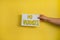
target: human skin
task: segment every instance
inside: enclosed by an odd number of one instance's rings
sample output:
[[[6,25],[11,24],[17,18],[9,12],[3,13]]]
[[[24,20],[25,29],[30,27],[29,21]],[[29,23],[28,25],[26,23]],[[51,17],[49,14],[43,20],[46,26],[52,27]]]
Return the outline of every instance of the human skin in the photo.
[[[55,18],[47,17],[43,15],[40,15],[40,17],[38,17],[40,20],[48,22],[56,25],[60,25],[60,18]]]

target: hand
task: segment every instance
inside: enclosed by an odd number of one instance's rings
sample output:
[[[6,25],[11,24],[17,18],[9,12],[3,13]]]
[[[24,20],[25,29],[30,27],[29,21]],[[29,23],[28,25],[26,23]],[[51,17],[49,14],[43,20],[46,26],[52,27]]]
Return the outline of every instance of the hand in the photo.
[[[41,19],[39,20],[47,21],[49,18],[43,15],[39,15],[41,16],[37,18]]]
[[[48,22],[52,24],[59,25],[60,27],[60,18],[53,18],[47,17],[43,15],[39,15],[41,16],[37,18],[41,19],[40,20]]]

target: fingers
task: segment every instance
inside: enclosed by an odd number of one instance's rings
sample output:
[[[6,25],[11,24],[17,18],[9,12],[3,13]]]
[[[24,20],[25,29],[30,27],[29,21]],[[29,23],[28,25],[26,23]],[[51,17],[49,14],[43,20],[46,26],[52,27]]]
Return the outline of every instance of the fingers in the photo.
[[[37,18],[40,19],[41,19],[45,16],[41,15]]]
[[[38,19],[43,20],[43,21],[47,19],[47,17],[43,15],[40,15],[38,18]]]

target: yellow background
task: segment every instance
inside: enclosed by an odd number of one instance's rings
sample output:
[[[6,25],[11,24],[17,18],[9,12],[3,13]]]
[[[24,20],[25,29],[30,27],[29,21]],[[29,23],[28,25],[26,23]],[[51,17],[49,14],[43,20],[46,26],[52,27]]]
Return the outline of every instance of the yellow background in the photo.
[[[58,18],[59,16],[59,12],[60,14],[58,4],[58,0],[0,0],[0,40],[58,40],[59,38],[59,29],[55,27],[58,27],[49,23],[43,22],[41,22],[40,27],[34,27],[36,28],[32,27],[22,27],[20,24],[21,19],[21,15],[22,13],[35,14],[41,14],[45,15],[49,17]]]

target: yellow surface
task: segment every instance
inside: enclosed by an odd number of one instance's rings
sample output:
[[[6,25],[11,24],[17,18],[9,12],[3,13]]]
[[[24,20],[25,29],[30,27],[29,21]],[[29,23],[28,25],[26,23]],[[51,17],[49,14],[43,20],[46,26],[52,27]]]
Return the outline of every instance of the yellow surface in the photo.
[[[56,29],[56,26],[45,22],[41,22],[40,27],[35,28],[37,27],[33,28],[35,27],[23,27],[20,25],[18,24],[20,24],[21,16],[19,16],[23,13],[35,14],[33,13],[37,14],[41,14],[45,15],[49,17],[58,18],[59,17],[58,14],[59,16],[58,7],[58,1],[56,0],[0,0],[0,40],[56,40],[60,37],[58,37],[59,32],[57,27]]]

